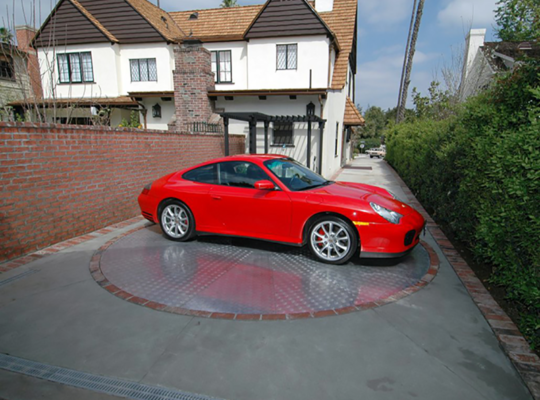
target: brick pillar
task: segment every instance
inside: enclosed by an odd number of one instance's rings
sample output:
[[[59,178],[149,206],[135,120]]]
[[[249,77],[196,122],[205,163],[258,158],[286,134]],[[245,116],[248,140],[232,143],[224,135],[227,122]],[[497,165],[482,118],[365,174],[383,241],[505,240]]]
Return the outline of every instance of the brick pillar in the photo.
[[[211,69],[211,53],[203,47],[200,41],[196,40],[187,40],[174,50],[175,58],[175,69],[173,72],[175,99],[176,119],[174,127],[170,124],[169,129],[186,132],[191,131],[195,122],[206,123],[210,120],[213,114],[213,103],[208,97],[208,91],[215,89],[214,75]]]
[[[43,94],[39,64],[36,50],[30,46],[30,44],[37,30],[27,25],[15,27],[18,47],[22,51],[28,54],[27,65],[27,69],[33,93],[36,98],[41,98]]]

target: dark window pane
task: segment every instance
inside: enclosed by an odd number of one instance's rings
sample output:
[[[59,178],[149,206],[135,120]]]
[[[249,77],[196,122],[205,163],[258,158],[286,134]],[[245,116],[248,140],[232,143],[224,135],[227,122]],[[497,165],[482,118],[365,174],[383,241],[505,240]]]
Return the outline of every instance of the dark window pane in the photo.
[[[145,82],[149,80],[148,75],[148,64],[147,59],[141,59],[140,61],[139,59],[140,78],[141,81],[145,81]]]
[[[218,164],[219,176],[219,182],[223,185],[248,188],[254,188],[255,183],[262,180],[270,180],[267,174],[258,166],[249,162],[238,161],[234,162],[226,162]]]
[[[133,82],[137,82],[140,81],[139,66],[139,60],[130,60],[131,77],[131,81]]]
[[[150,59],[148,59],[148,73],[149,81],[157,81],[157,70],[156,59],[154,58]]]
[[[71,82],[77,83],[82,82],[82,76],[80,58],[80,54],[78,53],[72,53],[70,54],[69,55],[69,59],[71,78]]]
[[[293,145],[293,123],[274,123],[273,132],[273,145]]]
[[[62,83],[68,83],[70,82],[69,71],[69,67],[68,58],[67,54],[58,54],[57,57],[58,63],[59,77],[59,81]]]
[[[288,45],[287,48],[287,69],[296,69],[297,67],[297,45],[295,44],[293,45]]]
[[[277,69],[279,70],[283,70],[287,69],[287,46],[285,45],[277,45]]]
[[[91,54],[90,52],[84,52],[86,53],[81,53],[82,64],[83,68],[83,80],[86,82],[93,82],[94,79],[93,74],[93,68]]]
[[[212,165],[203,166],[187,172],[182,177],[187,180],[203,183],[213,184],[217,184],[216,173],[216,164],[210,164]]]

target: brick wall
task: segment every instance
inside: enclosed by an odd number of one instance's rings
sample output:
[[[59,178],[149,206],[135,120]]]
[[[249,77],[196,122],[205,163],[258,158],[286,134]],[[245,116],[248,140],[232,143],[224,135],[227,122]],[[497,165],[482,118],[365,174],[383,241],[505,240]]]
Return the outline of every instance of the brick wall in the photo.
[[[57,125],[48,124],[12,123],[0,122],[0,262],[5,261],[56,243],[138,215],[137,197],[146,184],[166,174],[224,154],[222,135],[193,135],[168,132]],[[231,136],[231,154],[243,153],[245,138],[241,136]]]

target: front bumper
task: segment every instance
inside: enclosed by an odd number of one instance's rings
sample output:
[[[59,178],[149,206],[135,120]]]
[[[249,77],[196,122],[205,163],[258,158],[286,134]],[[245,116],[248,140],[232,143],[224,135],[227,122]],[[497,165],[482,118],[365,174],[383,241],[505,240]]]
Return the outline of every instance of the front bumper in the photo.
[[[415,212],[402,218],[399,224],[383,223],[371,223],[367,225],[357,227],[360,238],[360,258],[396,258],[404,256],[413,250],[416,245],[420,242],[420,236],[425,227],[425,221],[419,213]]]

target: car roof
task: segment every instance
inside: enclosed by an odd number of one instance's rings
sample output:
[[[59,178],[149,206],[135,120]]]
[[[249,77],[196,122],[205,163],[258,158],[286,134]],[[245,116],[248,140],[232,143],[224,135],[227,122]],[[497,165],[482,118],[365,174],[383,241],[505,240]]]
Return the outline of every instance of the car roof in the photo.
[[[288,158],[289,157],[284,155],[278,154],[238,154],[240,155],[235,155],[209,160],[208,163],[227,161],[242,160],[255,160],[264,161],[272,159]]]

